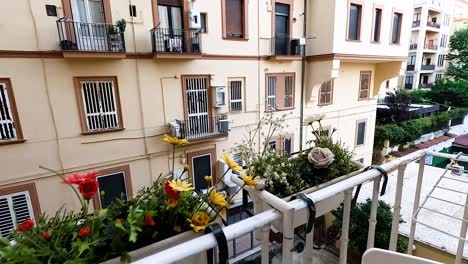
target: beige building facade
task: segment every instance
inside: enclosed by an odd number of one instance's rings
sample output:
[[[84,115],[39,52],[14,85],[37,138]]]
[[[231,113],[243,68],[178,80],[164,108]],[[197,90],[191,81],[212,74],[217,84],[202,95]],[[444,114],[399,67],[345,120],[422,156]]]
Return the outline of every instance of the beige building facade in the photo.
[[[278,150],[289,153],[299,151],[311,135],[302,125],[302,117],[325,113],[324,125],[329,129],[337,128],[335,136],[355,151],[357,160],[367,165],[371,163],[377,94],[382,84],[403,74],[402,65],[406,59],[412,7],[407,1],[323,1],[271,0],[267,1],[237,0],[138,0],[120,1],[100,0],[61,0],[45,1],[20,0],[9,3],[9,7],[0,9],[0,30],[5,37],[0,40],[0,166],[3,170],[0,179],[0,203],[5,225],[0,231],[3,236],[20,220],[37,217],[41,212],[52,213],[63,205],[68,209],[78,209],[79,203],[57,177],[38,166],[46,167],[66,174],[96,170],[100,172],[100,187],[107,195],[93,200],[95,208],[102,208],[122,192],[128,199],[162,175],[169,175],[172,163],[171,147],[160,139],[166,133],[188,138],[191,144],[176,149],[175,164],[178,172],[186,162],[191,166],[189,175],[197,188],[203,188],[203,175],[220,176],[223,167],[218,158],[242,140],[248,126],[253,125],[271,108],[277,109],[275,115],[287,114],[285,134],[269,144]],[[121,18],[126,20],[126,26],[122,25]]]

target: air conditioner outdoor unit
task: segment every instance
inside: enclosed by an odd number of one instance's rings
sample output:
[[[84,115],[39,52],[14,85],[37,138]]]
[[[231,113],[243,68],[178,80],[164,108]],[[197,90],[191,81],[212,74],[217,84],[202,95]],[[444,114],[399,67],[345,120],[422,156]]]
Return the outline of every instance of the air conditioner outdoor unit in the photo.
[[[169,125],[171,133],[171,136],[176,137],[181,137],[181,131],[180,122],[177,120],[175,120],[171,122],[170,121]]]
[[[453,175],[460,176],[462,176],[464,172],[464,167],[459,165],[452,165],[451,167],[451,171]]]
[[[226,116],[226,119],[222,119],[218,120],[218,125],[220,133],[221,132],[226,133],[231,130],[230,123],[230,122],[227,118]]]
[[[213,87],[213,89],[214,94],[213,97],[214,103],[213,101],[213,106],[218,108],[223,106],[226,104],[225,95],[226,97],[225,93],[226,87],[224,86],[217,86]]]
[[[190,29],[200,29],[201,27],[200,11],[194,10],[193,9],[189,11],[189,17],[190,25]]]

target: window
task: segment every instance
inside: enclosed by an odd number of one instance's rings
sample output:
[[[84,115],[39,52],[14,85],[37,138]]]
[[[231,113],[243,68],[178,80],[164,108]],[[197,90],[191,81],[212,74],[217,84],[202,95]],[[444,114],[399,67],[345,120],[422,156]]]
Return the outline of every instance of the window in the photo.
[[[241,153],[234,153],[231,155],[233,160],[238,164],[242,166],[244,166],[244,161],[242,159]]]
[[[419,22],[421,19],[421,13],[415,13],[413,16],[413,22]]]
[[[277,110],[282,110],[294,108],[294,96],[295,84],[294,86],[295,78],[295,73],[276,73],[272,74],[266,74],[266,110],[274,109]]]
[[[438,59],[437,66],[441,67],[444,66],[445,55],[441,54],[442,55],[438,55]]]
[[[361,5],[351,3],[349,8],[348,19],[348,40],[360,40],[360,35],[362,7]]]
[[[243,80],[239,79],[231,79],[233,80],[229,80],[229,92],[230,106],[230,110],[231,112],[242,111],[243,109]]]
[[[91,133],[109,131],[120,129],[123,129],[123,125],[121,113],[118,86],[116,77],[88,78],[78,77],[76,80],[78,103],[81,115],[81,120],[83,133]]]
[[[409,75],[405,77],[405,85],[411,85],[412,87],[413,82],[413,78],[415,78],[411,75]]]
[[[378,8],[375,8],[374,11],[374,17],[373,30],[372,41],[375,42],[379,42],[380,40],[381,21],[382,17],[382,9]]]
[[[391,43],[395,44],[399,44],[400,40],[401,28],[402,18],[402,14],[400,13],[394,13],[393,15],[392,32]]]
[[[276,150],[278,154],[285,155],[290,155],[293,151],[293,134],[286,134],[286,135],[278,137],[272,138],[269,143],[270,150],[271,149]]]
[[[357,121],[356,136],[356,146],[360,146],[365,144],[365,136],[367,120],[359,120]]]
[[[390,82],[391,81],[387,80],[385,85],[385,89],[386,87],[388,90],[390,83]]]
[[[322,83],[319,93],[319,105],[324,105],[331,104],[333,99],[333,87],[334,83],[333,80],[329,80],[329,81]]]
[[[96,179],[99,184],[98,191],[98,195],[94,195],[94,204],[95,208],[102,209],[106,208],[113,202],[118,198],[122,198],[126,203],[132,196],[132,191],[130,169],[128,165],[118,167],[99,171],[99,175]]]
[[[416,57],[416,53],[410,53],[407,65],[415,65]]]
[[[216,176],[215,162],[216,156],[216,149],[208,149],[189,153],[188,152],[187,157],[189,168],[189,175],[195,189],[199,191],[205,190],[209,187],[204,177],[207,176],[212,176],[212,181],[217,183]]]
[[[200,31],[201,33],[205,33],[209,32],[207,30],[207,14],[205,13],[201,13],[200,16],[200,25],[201,23]]]
[[[359,92],[359,100],[368,99],[370,95],[371,74],[371,71],[361,71],[360,75]]]
[[[20,142],[23,138],[15,101],[10,79],[0,79],[0,145],[15,142]]]
[[[133,17],[137,17],[136,6],[134,5],[129,5],[130,16]]]
[[[38,201],[37,193],[34,183],[6,188],[0,190],[0,238],[8,237],[11,230],[16,228],[17,225],[29,219],[34,220],[40,213],[40,209]]]
[[[448,37],[448,35],[444,34],[442,34],[440,45],[442,47],[447,47]]]
[[[441,80],[442,76],[442,74],[436,74],[435,81]]]
[[[247,6],[247,0],[222,0],[223,24],[223,37],[230,38],[247,39]]]
[[[364,165],[364,158],[359,158],[361,159],[356,160],[356,162],[362,164],[360,165]]]

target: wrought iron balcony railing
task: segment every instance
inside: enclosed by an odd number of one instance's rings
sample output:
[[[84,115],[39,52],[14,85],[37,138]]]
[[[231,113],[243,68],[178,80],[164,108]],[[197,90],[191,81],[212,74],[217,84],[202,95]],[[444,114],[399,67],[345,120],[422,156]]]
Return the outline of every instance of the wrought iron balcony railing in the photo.
[[[433,50],[437,50],[438,47],[437,44],[425,43],[424,48],[426,49]]]
[[[427,71],[432,70],[436,69],[435,68],[435,65],[428,64],[430,65],[421,65],[421,70]]]
[[[412,83],[406,83],[405,86],[406,89],[412,89],[413,85]]]
[[[66,18],[62,18],[56,21],[60,43],[60,49],[68,51],[80,51],[103,52],[125,52],[125,45],[124,32],[119,26],[111,24],[101,23],[97,23],[77,22],[69,20]]]
[[[415,67],[415,65],[407,65],[407,71],[414,71]]]
[[[412,50],[417,49],[418,45],[417,43],[411,43],[410,46],[410,50]]]
[[[154,53],[182,53],[201,54],[202,48],[201,34],[199,31],[189,30],[175,29],[163,28],[155,27],[150,31],[152,43],[152,48]]]
[[[298,38],[292,38],[288,36],[278,36],[271,38],[264,38],[262,39],[264,47],[266,51],[264,55],[271,56],[299,56],[303,55],[304,51],[304,45],[301,45],[301,40]]]
[[[205,115],[200,114],[198,115],[189,116],[188,120],[177,120],[174,122],[170,123],[171,131],[172,135],[190,140],[198,140],[213,137],[223,136],[227,136],[230,130],[230,125],[227,115],[222,115],[213,117],[209,117],[207,114]]]
[[[429,27],[440,29],[440,24],[435,22],[429,21],[427,23],[428,28]]]
[[[420,20],[416,21],[413,21],[412,23],[412,27],[419,27],[420,25]]]
[[[420,85],[419,83],[419,88],[432,88],[433,84],[434,83],[421,83]]]

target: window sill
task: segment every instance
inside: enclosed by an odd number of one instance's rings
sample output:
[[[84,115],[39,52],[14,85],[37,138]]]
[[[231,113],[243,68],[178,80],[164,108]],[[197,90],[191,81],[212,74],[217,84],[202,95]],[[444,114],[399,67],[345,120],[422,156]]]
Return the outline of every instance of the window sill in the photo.
[[[82,132],[81,135],[87,136],[85,135],[91,135],[107,133],[116,132],[125,130],[125,128],[117,128],[115,129],[110,129],[95,131]]]
[[[368,98],[358,98],[358,101],[369,101],[370,99],[370,97],[366,97]]]
[[[346,39],[347,42],[355,42],[359,43],[362,42],[360,39],[356,40],[350,39]]]
[[[291,107],[287,108],[276,108],[275,111],[268,111],[268,110],[264,112],[279,112],[284,111],[293,110],[296,108],[294,107]]]
[[[355,148],[357,148],[365,146],[365,143],[361,144],[358,144],[360,145],[355,144]]]
[[[396,46],[400,46],[400,45],[399,41],[398,43],[394,43],[390,42],[389,45]]]
[[[17,139],[15,140],[1,140],[0,142],[0,146],[4,145],[19,144],[23,143],[27,141],[26,139]]]
[[[381,44],[381,42],[379,41],[372,41],[369,43],[374,44]]]
[[[223,37],[223,40],[234,41],[247,41],[250,39],[246,38],[242,38],[228,37]]]
[[[325,103],[319,104],[321,103],[317,104],[319,107],[324,106],[328,106],[334,104],[331,102],[329,103]]]

